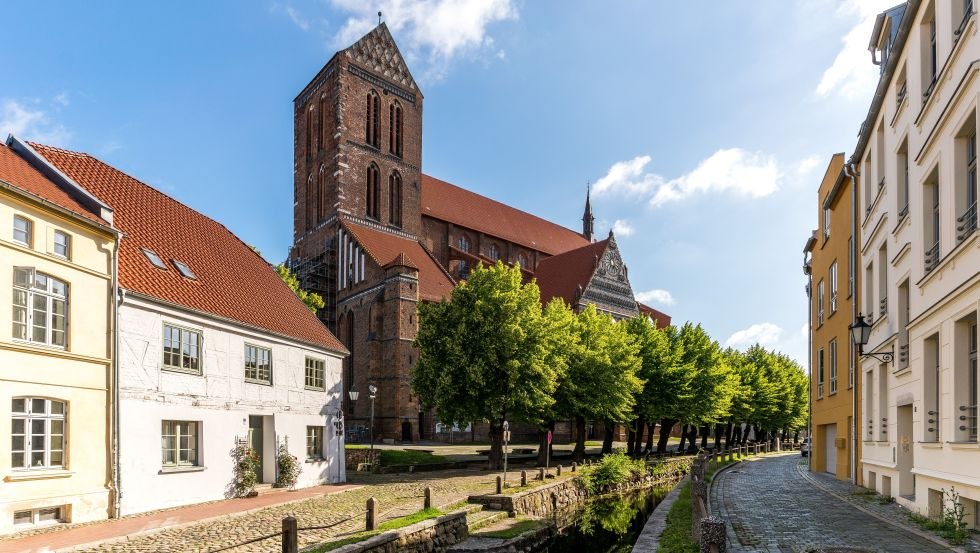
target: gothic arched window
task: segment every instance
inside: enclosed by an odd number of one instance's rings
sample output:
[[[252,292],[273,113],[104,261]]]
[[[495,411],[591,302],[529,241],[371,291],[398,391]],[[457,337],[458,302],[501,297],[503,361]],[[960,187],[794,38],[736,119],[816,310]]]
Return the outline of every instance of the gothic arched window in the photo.
[[[319,107],[320,111],[318,121],[319,119],[319,141],[320,149],[324,148],[327,142],[327,122],[326,118],[328,113],[327,106],[327,97],[325,93],[321,95],[319,102]]]
[[[491,244],[488,249],[488,253],[487,255],[490,260],[496,262],[499,258],[499,252],[497,247],[495,244]]]
[[[402,180],[399,173],[396,171],[391,173],[389,180],[389,223],[398,227],[402,227]]]
[[[380,105],[380,99],[377,93],[373,89],[367,94],[366,113],[366,142],[376,148],[380,147],[379,127]]]
[[[389,151],[398,157],[402,157],[402,109],[399,103],[396,101],[390,105],[389,122]]]
[[[317,221],[322,221],[325,217],[325,173],[326,169],[325,166],[321,165],[318,175],[317,192],[316,204],[317,208]]]
[[[314,184],[314,174],[311,172],[308,177],[307,181],[305,194],[306,196],[305,208],[306,212],[305,214],[307,223],[306,227],[309,229],[313,228],[315,223],[316,211],[316,192]]]
[[[465,235],[461,235],[458,240],[458,249],[464,252],[469,253],[470,249],[470,243],[468,239]]]
[[[526,256],[522,253],[518,255],[518,262],[519,264],[522,269],[529,270],[529,267]]]
[[[313,156],[315,113],[314,105],[311,103],[307,111],[306,124],[306,156]]]
[[[373,163],[368,167],[367,174],[366,213],[369,218],[380,219],[380,171],[376,165]]]

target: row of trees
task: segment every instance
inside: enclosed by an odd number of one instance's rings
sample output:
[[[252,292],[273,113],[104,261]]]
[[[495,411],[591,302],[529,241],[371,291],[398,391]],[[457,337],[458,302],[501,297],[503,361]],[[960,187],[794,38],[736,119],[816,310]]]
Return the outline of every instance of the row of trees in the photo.
[[[504,420],[536,424],[543,430],[553,429],[557,420],[573,420],[577,428],[574,458],[584,457],[586,421],[602,421],[608,429],[603,448],[611,451],[614,426],[625,423],[630,429],[629,452],[638,454],[653,449],[653,431],[659,421],[661,430],[656,450],[664,452],[670,431],[680,423],[689,448],[695,448],[699,434],[704,447],[712,431],[716,441],[745,442],[744,423],[753,426],[757,433],[790,432],[806,424],[808,380],[800,367],[787,357],[755,346],[743,353],[732,349],[723,350],[699,325],[687,324],[658,329],[644,317],[616,322],[591,306],[576,315],[563,301],[555,299],[542,308],[537,284],[522,282],[521,271],[498,262],[492,267],[476,267],[467,280],[454,288],[449,301],[420,305],[417,341],[420,357],[412,373],[412,386],[426,408],[434,407],[441,422],[488,421],[491,467],[500,467]]]

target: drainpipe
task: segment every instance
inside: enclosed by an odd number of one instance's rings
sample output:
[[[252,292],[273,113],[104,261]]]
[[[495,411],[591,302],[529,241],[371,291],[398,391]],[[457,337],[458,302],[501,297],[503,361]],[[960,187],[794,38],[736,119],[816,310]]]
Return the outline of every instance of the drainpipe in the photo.
[[[857,314],[857,303],[859,294],[856,276],[857,272],[855,267],[858,263],[858,237],[857,233],[858,223],[858,183],[856,179],[859,175],[852,162],[844,165],[844,173],[849,177],[852,190],[852,208],[851,225],[852,235],[850,256],[853,262],[849,262],[850,279],[854,282],[854,289],[851,298],[851,305],[852,309],[851,320],[856,320]],[[861,378],[859,378],[861,368],[851,353],[849,360],[849,367],[852,363],[855,367],[854,371],[852,393],[850,440],[850,470],[849,479],[852,484],[857,484],[856,476],[857,456],[857,426],[858,422],[857,411],[858,389]],[[847,340],[852,339],[849,334]]]
[[[112,437],[112,453],[113,483],[115,490],[113,498],[113,512],[114,518],[120,518],[121,492],[120,441],[120,428],[119,417],[120,407],[119,374],[120,370],[119,349],[119,331],[118,324],[120,308],[125,298],[125,291],[120,288],[118,282],[118,261],[120,245],[122,238],[122,233],[118,233],[113,260],[113,340],[111,384],[113,392],[112,413],[113,422]]]
[[[813,402],[812,345],[812,335],[813,331],[812,320],[812,269],[806,253],[804,251],[804,271],[807,276],[806,294],[807,298],[807,326],[808,330],[807,335],[808,340],[807,353],[807,366],[809,375],[808,412],[808,420],[807,437],[810,441],[810,450],[807,454],[807,459],[808,471],[812,471],[813,442],[812,421]]]

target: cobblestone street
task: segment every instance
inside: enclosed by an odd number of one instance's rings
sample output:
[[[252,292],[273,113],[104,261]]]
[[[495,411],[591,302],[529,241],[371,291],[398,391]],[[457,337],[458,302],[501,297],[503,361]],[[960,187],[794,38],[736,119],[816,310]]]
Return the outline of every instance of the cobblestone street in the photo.
[[[889,520],[894,520],[903,527],[890,524],[857,508],[848,500],[842,500],[814,485],[813,480],[825,487],[822,476],[804,475],[805,465],[798,467],[802,457],[796,453],[779,456],[751,459],[719,474],[711,488],[711,506],[713,513],[728,521],[729,552],[759,551],[784,553],[809,551],[816,548],[855,548],[861,551],[896,553],[922,553],[945,552],[953,549],[916,534],[898,519],[903,516],[900,506],[890,504],[879,509],[868,509]],[[834,493],[841,493],[846,485],[840,485]]]
[[[139,553],[202,552],[212,551],[280,531],[282,518],[291,515],[297,518],[299,527],[324,526],[351,519],[331,528],[299,532],[299,547],[322,542],[328,538],[363,529],[365,504],[368,497],[374,496],[379,502],[380,521],[411,514],[421,508],[424,487],[432,487],[434,491],[434,506],[441,507],[455,504],[478,492],[493,490],[496,473],[472,470],[424,474],[397,474],[389,475],[351,474],[349,481],[354,484],[372,484],[337,494],[272,506],[255,511],[158,531],[75,551],[92,553],[97,552]],[[252,544],[225,550],[232,552],[277,552],[282,549],[279,538],[271,538]],[[0,551],[18,551],[16,543],[0,541]]]

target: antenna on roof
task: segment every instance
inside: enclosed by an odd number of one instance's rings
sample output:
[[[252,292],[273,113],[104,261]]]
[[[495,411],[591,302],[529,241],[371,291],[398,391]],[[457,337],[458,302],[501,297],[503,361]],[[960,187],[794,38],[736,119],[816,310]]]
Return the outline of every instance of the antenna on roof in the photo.
[[[382,11],[379,10],[378,13],[378,24],[380,25],[382,22]]]

